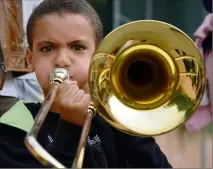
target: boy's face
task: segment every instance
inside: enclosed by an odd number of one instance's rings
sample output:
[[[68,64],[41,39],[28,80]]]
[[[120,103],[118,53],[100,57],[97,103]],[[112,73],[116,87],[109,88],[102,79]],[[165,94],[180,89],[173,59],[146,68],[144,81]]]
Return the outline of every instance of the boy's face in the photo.
[[[88,73],[91,56],[92,56],[95,50],[95,37],[91,26],[87,19],[81,15],[71,14],[67,14],[60,16],[56,14],[51,14],[53,15],[48,15],[37,21],[33,33],[33,47],[32,51],[28,50],[27,55],[28,70],[31,72],[35,71],[37,79],[39,83],[43,89],[45,96],[50,88],[50,81],[49,81],[52,69],[57,67],[64,68],[69,71],[71,80],[78,82],[79,87],[87,92],[87,87]]]

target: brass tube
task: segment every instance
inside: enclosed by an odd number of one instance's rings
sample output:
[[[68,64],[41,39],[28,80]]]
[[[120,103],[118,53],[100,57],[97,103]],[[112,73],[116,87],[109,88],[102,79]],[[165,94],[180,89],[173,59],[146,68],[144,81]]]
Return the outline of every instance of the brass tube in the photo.
[[[51,88],[44,101],[35,119],[35,122],[31,130],[27,135],[25,139],[25,144],[33,156],[43,165],[47,167],[66,168],[62,165],[49,154],[46,152],[44,148],[40,145],[36,139],[42,125],[45,119],[54,100],[59,89],[60,85],[61,84],[57,82],[53,82],[51,86]]]
[[[67,72],[63,69],[58,68],[60,69],[54,69],[51,78],[51,88],[48,93],[35,119],[35,122],[31,130],[26,136],[25,140],[25,144],[28,149],[31,153],[43,166],[47,167],[62,168],[67,168],[64,166],[53,157],[40,145],[36,139],[46,117],[59,90],[61,82],[69,77],[68,72]],[[91,124],[92,119],[95,114],[95,109],[92,103],[90,103],[87,113],[85,115],[85,122],[83,126],[79,144],[78,147],[75,159],[73,161],[72,168],[82,168],[83,163],[84,159],[84,152],[85,154],[87,136],[88,136]]]
[[[73,162],[72,168],[82,168],[83,164],[85,151],[86,147],[86,143],[87,143],[86,141],[88,136],[91,124],[92,119],[94,114],[94,111],[93,110],[89,108],[87,113],[85,115],[85,123],[84,123],[81,135],[80,140],[78,147],[76,156]]]
[[[61,168],[65,168],[65,166],[64,166],[53,157],[40,145],[36,139],[42,125],[46,117],[59,90],[60,86],[60,85],[64,80],[69,79],[69,73],[67,70],[60,68],[55,68],[52,73],[50,77],[51,87],[47,95],[44,100],[40,109],[35,119],[34,125],[33,126],[26,136],[24,142],[26,146],[31,153],[43,166],[48,167]]]

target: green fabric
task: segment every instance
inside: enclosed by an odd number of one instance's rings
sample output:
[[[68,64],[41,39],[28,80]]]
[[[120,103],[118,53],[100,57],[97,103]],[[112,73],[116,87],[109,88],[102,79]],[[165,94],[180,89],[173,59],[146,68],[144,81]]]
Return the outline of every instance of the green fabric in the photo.
[[[31,113],[27,108],[22,101],[18,101],[14,106],[3,115],[0,119],[0,123],[1,123],[14,127],[18,128],[26,132],[29,132],[32,127],[34,123],[34,121],[33,117]]]

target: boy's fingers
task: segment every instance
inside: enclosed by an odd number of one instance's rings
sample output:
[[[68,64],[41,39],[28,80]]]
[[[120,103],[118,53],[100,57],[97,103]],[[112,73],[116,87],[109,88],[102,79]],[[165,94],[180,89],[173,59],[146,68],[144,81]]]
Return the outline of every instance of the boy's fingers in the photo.
[[[77,85],[77,81],[71,81],[71,85]]]
[[[72,85],[77,85],[77,82],[75,81],[65,80],[60,86],[61,93],[62,92],[67,92],[68,91],[71,86],[72,88]]]
[[[73,101],[75,102],[79,102],[83,97],[85,94],[85,92],[81,89],[77,91],[73,97]]]
[[[68,98],[74,98],[77,93],[78,93],[79,89],[80,88],[76,85],[71,85],[68,91],[65,93],[63,94]]]
[[[86,108],[88,108],[90,101],[90,95],[89,94],[85,94],[79,102],[78,101],[79,106],[85,109]]]

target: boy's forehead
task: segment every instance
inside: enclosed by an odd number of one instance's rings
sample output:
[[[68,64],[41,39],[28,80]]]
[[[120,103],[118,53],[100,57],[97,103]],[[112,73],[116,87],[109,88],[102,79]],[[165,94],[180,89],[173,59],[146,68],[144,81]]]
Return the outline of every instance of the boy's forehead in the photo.
[[[91,41],[95,41],[94,34],[92,27],[88,21],[84,16],[80,15],[72,14],[63,15],[61,16],[56,14],[52,14],[44,17],[36,22],[33,32],[33,37],[34,41],[48,40],[61,41],[66,41],[74,40]]]

